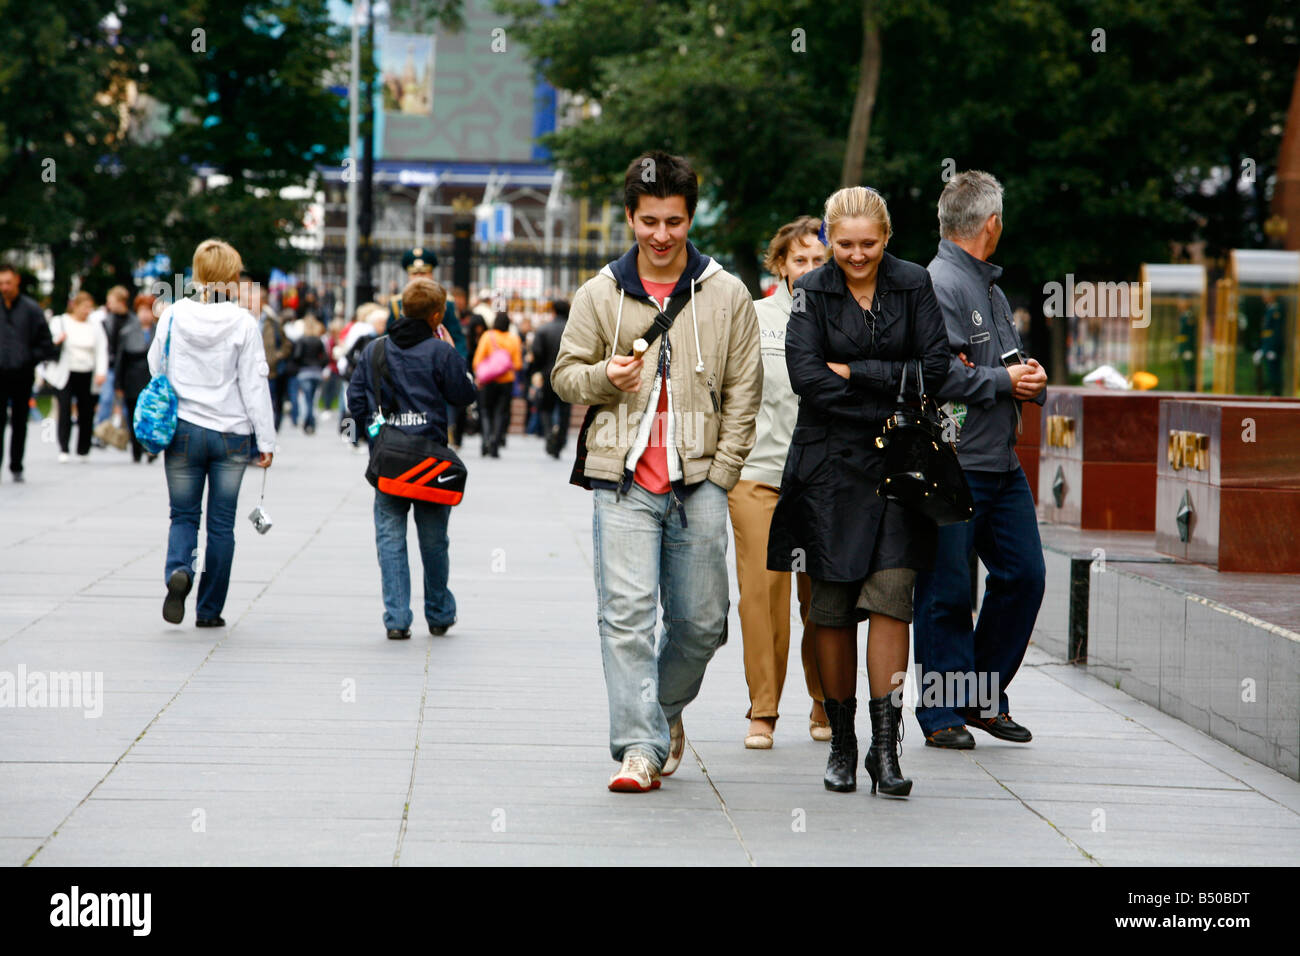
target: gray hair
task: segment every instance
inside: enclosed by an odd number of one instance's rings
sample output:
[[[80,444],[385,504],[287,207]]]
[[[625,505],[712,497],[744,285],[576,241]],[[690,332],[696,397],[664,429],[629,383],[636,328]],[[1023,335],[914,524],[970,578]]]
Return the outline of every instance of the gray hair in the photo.
[[[1001,216],[1003,208],[1003,187],[993,176],[983,171],[970,170],[959,173],[947,183],[938,201],[938,214],[941,237],[945,239],[968,239],[975,235],[991,215]]]

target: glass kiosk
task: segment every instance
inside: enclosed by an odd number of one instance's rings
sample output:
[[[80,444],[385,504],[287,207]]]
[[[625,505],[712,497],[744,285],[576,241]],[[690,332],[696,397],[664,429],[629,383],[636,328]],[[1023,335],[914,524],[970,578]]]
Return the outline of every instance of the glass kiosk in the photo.
[[[1190,392],[1199,391],[1208,386],[1210,350],[1202,348],[1207,312],[1207,276],[1205,266],[1197,264],[1145,264],[1141,265],[1141,315],[1134,314],[1130,340],[1130,370],[1149,372],[1157,378],[1156,390]]]
[[[1297,357],[1297,302],[1300,297],[1300,251],[1268,250],[1232,250],[1227,275],[1216,284],[1216,317],[1213,356],[1213,391],[1223,394],[1300,396]]]

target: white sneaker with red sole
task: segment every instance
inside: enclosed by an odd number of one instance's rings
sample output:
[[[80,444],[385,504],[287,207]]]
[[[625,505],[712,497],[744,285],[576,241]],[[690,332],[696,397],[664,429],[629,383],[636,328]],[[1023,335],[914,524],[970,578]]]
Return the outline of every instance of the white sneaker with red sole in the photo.
[[[608,787],[611,792],[646,792],[661,788],[660,772],[656,769],[645,754],[638,750],[629,750],[625,754],[619,771],[611,777]]]

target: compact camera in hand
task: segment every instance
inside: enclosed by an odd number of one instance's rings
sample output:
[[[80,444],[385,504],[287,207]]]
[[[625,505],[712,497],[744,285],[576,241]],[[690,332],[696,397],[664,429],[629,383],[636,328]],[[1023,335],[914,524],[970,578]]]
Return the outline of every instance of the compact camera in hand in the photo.
[[[248,518],[256,530],[260,534],[265,534],[272,528],[273,523],[270,517],[259,504],[249,515]]]

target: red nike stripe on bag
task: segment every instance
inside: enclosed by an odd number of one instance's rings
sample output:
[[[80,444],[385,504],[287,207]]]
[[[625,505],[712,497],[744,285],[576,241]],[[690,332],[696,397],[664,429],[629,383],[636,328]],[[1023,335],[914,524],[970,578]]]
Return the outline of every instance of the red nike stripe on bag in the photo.
[[[413,477],[414,475],[430,465],[435,460],[432,458],[426,458],[417,465],[396,478],[391,480],[398,482],[403,482]]]
[[[418,500],[449,505],[458,505],[463,498],[463,492],[411,483],[380,477],[378,481],[378,489],[383,492],[397,496]]]

